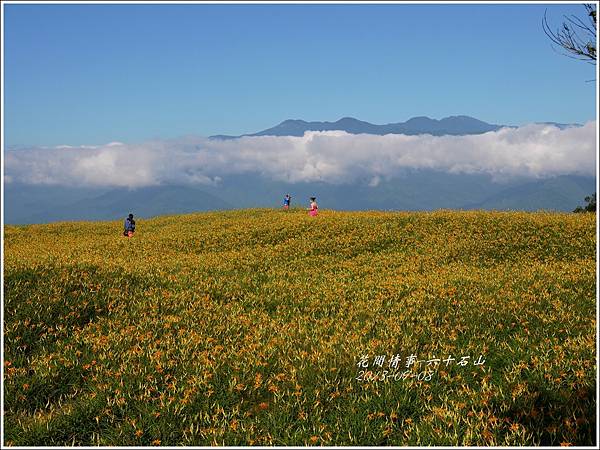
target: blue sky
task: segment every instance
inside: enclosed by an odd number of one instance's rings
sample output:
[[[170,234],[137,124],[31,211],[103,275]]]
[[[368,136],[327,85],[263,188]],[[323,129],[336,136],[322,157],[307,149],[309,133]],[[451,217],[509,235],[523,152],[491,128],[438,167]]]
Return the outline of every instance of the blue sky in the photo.
[[[503,5],[400,5],[223,5],[191,4],[169,5],[41,5],[4,4],[4,145],[102,144],[113,141],[132,142],[189,135],[240,134],[262,130],[289,118],[333,121],[348,115],[374,123],[400,122],[421,114],[434,118],[464,114],[492,123],[518,125],[536,121],[583,122],[595,119],[595,81],[595,66],[558,55],[541,29],[541,20],[547,7],[550,22],[559,26],[563,14],[583,14],[582,5],[507,4]]]

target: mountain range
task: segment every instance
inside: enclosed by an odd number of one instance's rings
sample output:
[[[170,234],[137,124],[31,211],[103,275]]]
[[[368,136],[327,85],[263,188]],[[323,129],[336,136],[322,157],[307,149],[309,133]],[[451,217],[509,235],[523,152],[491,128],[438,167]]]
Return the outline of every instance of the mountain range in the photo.
[[[515,126],[491,124],[466,115],[448,117],[438,120],[423,116],[412,118],[404,122],[377,125],[350,117],[345,117],[334,122],[327,122],[296,120],[286,120],[275,126],[259,132],[237,136],[223,135],[209,136],[213,139],[233,139],[248,136],[303,136],[306,131],[330,131],[337,130],[344,131],[350,134],[371,134],[375,135],[396,134],[414,135],[427,134],[436,136],[449,135],[470,135],[481,134],[492,131],[496,131],[501,128]],[[564,124],[552,122],[540,122],[542,123],[556,126],[562,129],[573,126],[581,126],[577,124]]]

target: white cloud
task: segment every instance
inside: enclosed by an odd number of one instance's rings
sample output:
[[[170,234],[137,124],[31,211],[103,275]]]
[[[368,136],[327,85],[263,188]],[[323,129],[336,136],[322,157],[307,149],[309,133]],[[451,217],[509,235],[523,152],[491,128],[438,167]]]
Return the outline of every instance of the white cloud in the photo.
[[[499,179],[516,176],[537,178],[568,174],[595,175],[596,159],[596,122],[592,121],[581,127],[562,129],[549,125],[529,125],[519,128],[506,128],[480,135],[460,136],[353,135],[340,131],[308,132],[302,137],[245,137],[228,140],[213,140],[201,137],[188,137],[171,140],[159,140],[136,144],[111,143],[95,147],[91,146],[19,149],[5,151],[5,179],[24,183],[134,187],[163,184],[215,184],[228,174],[260,173],[269,178],[290,182],[319,181],[338,183],[366,180],[375,187],[384,179],[394,177],[406,169],[431,169],[454,173],[485,173]]]

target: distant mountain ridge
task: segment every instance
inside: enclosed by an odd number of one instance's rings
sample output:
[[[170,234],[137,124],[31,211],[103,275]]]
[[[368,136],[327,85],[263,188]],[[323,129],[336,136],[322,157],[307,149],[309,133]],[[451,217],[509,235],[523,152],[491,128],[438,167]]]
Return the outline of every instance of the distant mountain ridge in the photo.
[[[513,128],[515,126],[491,124],[466,115],[451,116],[438,120],[424,116],[414,117],[404,122],[377,125],[350,117],[344,117],[335,122],[323,122],[315,121],[309,122],[297,119],[288,119],[273,127],[259,132],[237,136],[223,135],[210,136],[211,139],[232,139],[251,136],[303,136],[306,131],[344,131],[350,134],[370,134],[374,135],[397,134],[411,135],[428,134],[436,136],[451,135],[472,135],[495,131],[505,127]],[[582,126],[578,124],[563,124],[552,122],[542,122],[540,123],[556,126],[562,129],[574,126]]]

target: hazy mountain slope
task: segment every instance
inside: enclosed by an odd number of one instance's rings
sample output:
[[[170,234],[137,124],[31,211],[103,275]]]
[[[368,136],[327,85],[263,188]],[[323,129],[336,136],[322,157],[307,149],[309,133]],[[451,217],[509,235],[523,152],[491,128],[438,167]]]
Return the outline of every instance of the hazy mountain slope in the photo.
[[[188,186],[156,186],[130,190],[126,188],[113,189],[96,196],[77,200],[69,203],[57,202],[51,207],[45,207],[37,211],[30,209],[20,211],[14,207],[5,217],[6,223],[39,223],[68,220],[111,220],[123,218],[130,212],[134,213],[136,217],[145,217],[201,211],[231,209],[232,205],[211,194],[204,191],[200,188]]]
[[[130,190],[126,188],[112,189],[108,191],[50,187],[45,192],[40,188],[6,189],[5,223],[40,223],[67,220],[112,220],[125,217],[130,211],[141,217],[201,211],[257,207],[280,207],[284,194],[292,194],[292,206],[308,207],[309,196],[316,196],[321,208],[344,210],[416,210],[455,209],[549,210],[570,212],[595,190],[594,177],[562,176],[537,181],[525,180],[514,180],[502,183],[493,182],[489,175],[457,174],[429,171],[408,171],[402,175],[390,180],[382,180],[375,186],[369,186],[370,180],[361,180],[355,183],[334,185],[320,182],[294,184],[266,179],[259,174],[249,174],[225,177],[218,186],[157,186]]]
[[[464,174],[450,174],[432,171],[407,171],[404,175],[387,181],[382,181],[376,186],[369,186],[369,180],[363,180],[359,183],[334,185],[321,182],[293,184],[262,179],[258,174],[226,177],[218,187],[206,187],[207,192],[217,195],[238,208],[279,206],[286,192],[292,195],[292,205],[308,206],[308,197],[316,195],[321,207],[348,210],[366,210],[370,209],[391,210],[428,210],[444,208],[455,209],[498,209],[500,204],[505,209],[550,209],[560,211],[570,211],[583,201],[584,197],[595,191],[595,179],[591,177],[563,176],[534,182],[524,179],[501,183],[492,181],[490,175]]]
[[[532,211],[541,209],[571,212],[578,205],[583,205],[585,197],[595,192],[595,180],[589,177],[561,176],[549,179],[531,182],[509,187],[487,198],[481,202],[467,205],[467,208],[502,210],[527,210]]]
[[[72,205],[81,202],[100,196],[110,189],[104,188],[88,188],[65,186],[41,185],[29,185],[17,183],[4,183],[4,223],[40,223],[57,220],[67,220],[68,214],[72,209]]]

